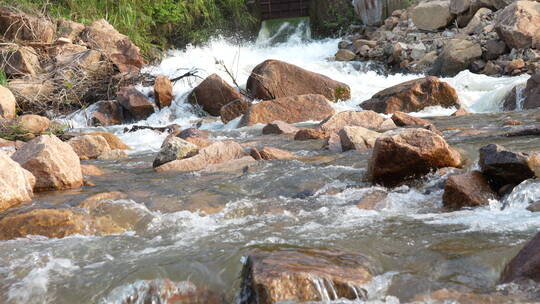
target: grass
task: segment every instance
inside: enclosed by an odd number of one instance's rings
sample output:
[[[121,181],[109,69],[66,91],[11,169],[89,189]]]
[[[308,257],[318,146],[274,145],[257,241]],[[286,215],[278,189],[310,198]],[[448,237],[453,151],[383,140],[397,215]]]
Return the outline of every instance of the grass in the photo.
[[[7,84],[7,76],[4,70],[2,69],[0,69],[0,85],[5,86],[7,86],[8,82]]]
[[[14,141],[20,140],[21,141],[27,141],[32,139],[38,136],[43,134],[48,135],[53,135],[58,136],[64,134],[69,127],[70,126],[55,124],[53,123],[49,129],[40,134],[33,134],[27,131],[21,124],[16,121],[11,121],[13,122],[5,123],[0,125],[0,138],[5,140]]]
[[[54,18],[63,18],[87,24],[97,19],[104,18],[119,31],[129,36],[132,41],[140,48],[147,58],[151,57],[158,51],[170,47],[181,47],[191,43],[195,44],[204,42],[214,34],[239,34],[243,35],[253,33],[257,22],[249,13],[244,0],[156,0],[152,1],[144,0],[54,0],[0,0],[0,5],[6,5],[15,6],[25,11],[33,13],[40,12]]]

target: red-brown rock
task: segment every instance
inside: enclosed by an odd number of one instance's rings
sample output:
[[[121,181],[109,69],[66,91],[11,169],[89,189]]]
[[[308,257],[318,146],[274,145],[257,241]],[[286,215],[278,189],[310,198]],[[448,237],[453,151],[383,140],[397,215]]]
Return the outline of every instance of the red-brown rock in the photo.
[[[443,204],[447,209],[456,210],[466,207],[475,207],[489,205],[489,200],[499,199],[497,195],[491,188],[485,177],[478,171],[474,171],[468,173],[457,175],[453,175],[449,177],[446,183],[443,198]]]
[[[117,98],[118,102],[130,115],[133,119],[138,120],[142,120],[147,118],[154,113],[154,105],[148,98],[133,87],[126,87],[121,89],[117,93]]]
[[[94,126],[110,126],[124,123],[124,118],[123,109],[121,105],[115,100],[109,101],[100,101],[96,104],[97,110],[92,114],[92,118],[90,120],[90,124]]]
[[[292,159],[296,157],[291,153],[291,152],[276,148],[272,147],[265,147],[261,150],[259,150],[255,148],[251,149],[250,154],[255,160],[283,160]]]
[[[154,90],[154,94],[156,103],[160,109],[170,106],[173,99],[173,87],[172,83],[168,77],[164,76],[159,76],[155,78]]]
[[[405,112],[417,112],[425,108],[430,106],[455,107],[459,107],[457,91],[448,84],[435,77],[426,77],[419,79],[408,81],[386,89],[377,93],[369,100],[365,101],[360,105],[363,109],[370,110],[380,113],[392,114],[398,111]]]
[[[383,123],[385,122],[385,118],[381,115],[369,110],[367,111],[346,111],[338,113],[327,118],[323,121],[319,125],[321,129],[327,132],[337,132],[346,126],[358,126],[373,130],[379,130],[383,128]]]
[[[216,116],[220,115],[221,108],[229,103],[238,99],[244,99],[241,93],[236,89],[231,86],[216,74],[213,74],[208,77],[192,91],[188,97],[188,101],[192,104],[199,105],[207,112],[211,115]]]
[[[99,135],[84,135],[82,136],[74,137],[67,142],[73,149],[77,154],[81,160],[94,159],[105,153],[111,152],[111,148],[105,138]]]
[[[409,179],[419,177],[424,175],[435,169],[447,167],[459,167],[461,164],[461,157],[459,153],[448,145],[444,139],[435,133],[424,129],[400,129],[383,134],[377,139],[369,165],[368,174],[371,181],[376,184],[381,184],[388,187],[396,186]]]
[[[262,133],[266,135],[269,134],[296,134],[299,130],[299,129],[287,123],[277,120],[279,121],[274,121],[268,124],[263,128]]]
[[[228,103],[222,107],[221,106],[220,113],[221,119],[225,124],[238,117],[246,113],[251,105],[251,104],[252,103],[245,99],[238,99]]]
[[[15,9],[3,6],[5,7],[0,8],[0,35],[3,35],[4,39],[14,41],[20,40],[34,42],[32,41],[48,43],[53,42],[56,30],[56,26],[48,19],[42,16],[35,16],[27,14]]]
[[[27,47],[22,47],[11,50],[0,50],[0,58],[4,62],[0,62],[0,67],[4,70],[7,75],[12,77],[30,75],[34,76],[41,72],[41,68],[37,53],[33,48]]]
[[[523,49],[532,47],[533,40],[538,33],[538,29],[540,28],[540,3],[533,1],[516,1],[502,10],[495,21],[495,28],[499,36],[506,44],[510,48]]]
[[[436,133],[439,133],[435,125],[429,121],[424,119],[412,116],[402,112],[395,112],[391,118],[397,127],[419,127],[427,129]]]
[[[532,240],[528,242],[510,262],[506,266],[501,276],[500,283],[509,283],[513,281],[532,280],[536,282],[540,282],[540,233],[537,233]]]
[[[335,112],[331,105],[325,97],[321,95],[302,95],[263,101],[259,103],[252,105],[240,122],[240,126],[250,126],[258,123],[262,123],[266,124],[276,120],[280,120],[289,123],[294,123],[306,121],[319,121],[324,119],[331,115]]]
[[[325,96],[329,101],[347,100],[351,98],[349,85],[333,80],[326,76],[305,70],[297,66],[280,61],[274,60],[267,60],[255,67],[247,83],[247,89],[251,94],[255,98],[267,100],[306,94],[319,94]]]
[[[373,148],[376,140],[381,134],[377,132],[361,127],[355,126],[347,126],[338,132],[341,143],[342,151],[355,150],[360,151],[364,151]]]

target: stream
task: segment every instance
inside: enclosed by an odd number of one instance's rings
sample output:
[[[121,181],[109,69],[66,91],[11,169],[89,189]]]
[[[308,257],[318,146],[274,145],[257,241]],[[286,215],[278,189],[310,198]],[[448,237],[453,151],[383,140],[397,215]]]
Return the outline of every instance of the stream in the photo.
[[[296,160],[259,162],[247,168],[228,168],[224,170],[181,173],[156,173],[152,168],[152,162],[166,135],[149,130],[122,133],[126,125],[103,128],[88,128],[86,121],[92,107],[65,118],[76,130],[98,129],[113,132],[133,148],[127,159],[116,161],[82,161],[97,166],[108,174],[91,178],[95,186],[60,192],[39,193],[30,205],[74,207],[87,197],[100,192],[122,191],[130,197],[110,205],[111,213],[127,215],[122,220],[133,223],[133,231],[119,235],[102,236],[72,236],[57,240],[34,236],[22,239],[0,242],[0,303],[121,303],[142,280],[167,279],[174,281],[189,281],[223,292],[232,304],[238,296],[243,257],[253,248],[318,248],[360,252],[372,258],[380,265],[381,271],[367,289],[369,296],[368,303],[406,303],[417,295],[445,288],[477,293],[489,293],[499,289],[498,280],[503,267],[540,228],[540,214],[525,210],[529,203],[540,199],[540,182],[528,181],[518,186],[510,196],[480,208],[450,212],[441,209],[445,176],[434,173],[412,185],[389,189],[375,187],[363,181],[370,153],[355,152],[335,153],[322,149],[323,141],[295,141],[286,136],[261,135],[262,125],[236,128],[239,118],[224,125],[220,120],[206,117],[186,102],[187,95],[201,80],[178,81],[174,86],[175,99],[172,106],[157,112],[137,125],[164,126],[174,123],[187,128],[202,122],[201,129],[208,130],[214,140],[232,139],[242,144],[258,143],[291,151],[300,158]],[[372,63],[346,63],[327,60],[335,55],[339,39],[307,40],[294,33],[286,42],[271,44],[265,41],[237,44],[219,37],[202,46],[170,51],[160,65],[145,68],[145,72],[174,78],[195,67],[203,79],[214,72],[232,84],[231,78],[217,62],[222,61],[233,73],[238,83],[244,86],[253,68],[266,59],[282,60],[346,83],[351,87],[352,99],[334,104],[336,111],[359,110],[358,104],[385,88],[421,76],[417,75],[385,75]],[[534,137],[460,139],[448,137],[458,130],[478,130],[502,125],[508,118],[530,123],[537,122],[540,111],[501,112],[502,99],[516,85],[524,85],[529,76],[494,78],[465,71],[452,78],[444,78],[458,91],[461,105],[474,114],[460,117],[448,117],[457,109],[429,108],[413,115],[427,118],[443,131],[449,143],[462,151],[469,159],[467,169],[477,168],[478,148],[488,143],[499,143],[512,150],[540,151],[540,141]],[[385,193],[386,197],[372,210],[358,209],[357,202],[375,193]],[[138,86],[147,95],[153,88]],[[299,126],[312,126],[318,122],[304,122]]]

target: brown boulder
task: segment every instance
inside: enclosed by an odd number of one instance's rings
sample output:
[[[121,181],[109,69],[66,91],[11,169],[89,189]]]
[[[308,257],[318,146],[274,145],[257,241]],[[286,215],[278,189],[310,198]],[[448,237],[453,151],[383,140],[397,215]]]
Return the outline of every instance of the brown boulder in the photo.
[[[324,119],[331,115],[335,112],[331,105],[325,97],[320,95],[309,94],[263,101],[251,106],[240,122],[240,126],[250,126],[258,123],[262,123],[266,124],[276,120],[280,120],[289,123],[294,123],[306,121],[319,121]]]
[[[485,177],[478,171],[475,171],[458,175],[453,175],[449,177],[446,183],[443,196],[443,204],[447,209],[454,210],[458,210],[464,207],[473,207],[489,205],[489,200],[494,200],[499,199],[497,195],[490,187]]]
[[[36,180],[35,191],[54,190],[59,190],[80,187],[83,181],[79,158],[69,144],[63,142],[53,135],[43,135],[32,140],[24,145],[16,151],[12,158],[35,176]]]
[[[360,105],[363,109],[370,110],[380,113],[392,114],[398,111],[405,112],[417,112],[429,106],[455,107],[459,107],[457,91],[448,84],[435,77],[426,77],[419,79],[408,81],[386,89],[377,93],[369,100],[364,102]]]
[[[201,149],[197,155],[184,159],[172,161],[155,168],[155,170],[159,172],[168,171],[197,171],[205,168],[209,166],[240,158],[248,155],[238,143],[231,141],[222,141],[220,142],[216,142],[207,147]]]
[[[259,150],[255,148],[251,149],[250,154],[255,160],[281,160],[294,159],[295,157],[291,152],[271,147],[264,147],[263,149],[259,151]]]
[[[293,126],[282,121],[277,120],[272,122],[268,124],[262,129],[262,133],[266,135],[269,134],[296,134],[299,130],[299,129]]]
[[[82,175],[85,176],[97,176],[104,175],[105,173],[97,167],[93,165],[83,165],[81,164]]]
[[[24,41],[37,42],[52,43],[55,35],[56,29],[55,25],[46,18],[42,16],[35,16],[27,14],[15,9],[4,6],[0,8],[0,35],[3,35],[3,39],[14,41],[20,40]]]
[[[344,111],[333,115],[327,118],[319,124],[319,128],[327,132],[336,132],[340,130],[346,126],[358,126],[374,130],[378,130],[382,129],[383,123],[385,122],[385,118],[383,116],[376,113],[368,110],[369,111]]]
[[[430,75],[447,76],[455,76],[460,72],[469,68],[474,61],[482,56],[482,49],[480,44],[476,42],[463,39],[452,39],[445,41],[442,51],[436,59],[430,72]]]
[[[276,250],[269,252],[254,252],[248,255],[247,260],[242,271],[242,293],[246,296],[240,303],[250,303],[269,304],[289,302],[331,301],[343,298],[351,300],[365,300],[368,295],[362,287],[371,281],[375,270],[368,258],[358,254],[335,251],[311,250]],[[327,290],[327,285],[333,286],[332,293],[328,294],[321,289]]]
[[[122,72],[139,72],[144,63],[143,58],[141,57],[139,48],[131,42],[128,37],[120,33],[104,19],[100,19],[87,26],[81,36],[90,48],[104,52],[117,67]]]
[[[177,137],[178,137],[185,140],[189,138],[198,138],[207,139],[210,137],[209,136],[208,132],[199,129],[193,128],[189,128],[180,132]]]
[[[397,127],[421,127],[427,129],[436,133],[440,133],[439,132],[435,126],[435,125],[428,121],[424,119],[412,116],[402,112],[395,112],[392,116],[391,118]]]
[[[540,233],[537,233],[518,253],[505,267],[500,279],[501,283],[509,283],[513,281],[532,280],[536,282],[540,282]]]
[[[251,106],[251,102],[245,99],[238,99],[228,103],[222,107],[221,106],[220,113],[221,119],[225,124],[246,113],[250,106]]]
[[[355,59],[356,55],[355,53],[347,49],[339,49],[335,56],[335,60],[338,61],[351,61]]]
[[[95,132],[88,133],[88,135],[101,136],[106,140],[112,150],[131,150],[131,147],[127,146],[124,142],[114,134],[109,132],[99,131],[93,131]]]
[[[21,48],[14,49],[0,50],[0,68],[2,68],[8,76],[16,77],[17,76],[31,75],[34,76],[40,72],[41,68],[37,54],[35,50],[30,47],[19,47]]]
[[[540,71],[529,78],[527,82],[526,87],[523,93],[525,97],[523,104],[523,109],[534,109],[540,107]]]
[[[396,186],[409,179],[420,177],[435,169],[447,167],[459,167],[461,164],[461,157],[459,153],[448,145],[442,137],[430,131],[423,129],[400,129],[383,134],[378,138],[375,144],[371,159],[369,164],[368,175],[370,179],[374,183],[390,187]]]
[[[128,154],[124,150],[120,150],[116,149],[117,150],[112,150],[108,152],[105,152],[98,156],[97,159],[100,160],[117,160],[124,159],[128,158]]]
[[[0,86],[0,119],[11,119],[15,118],[16,110],[16,100],[14,96],[11,91],[7,88],[1,85]]]
[[[226,82],[222,78],[216,74],[213,74],[209,76],[195,88],[193,90],[188,97],[188,103],[199,105],[212,116],[219,116],[220,114],[221,108],[229,103],[238,99],[244,99],[241,93]]]
[[[297,66],[280,61],[274,60],[267,60],[255,67],[250,76],[247,83],[247,89],[254,98],[266,100],[309,94],[319,94],[325,96],[329,101],[347,100],[351,98],[349,85],[333,80],[326,76],[305,70]]]
[[[533,1],[517,1],[504,8],[495,21],[495,28],[499,36],[510,48],[523,49],[532,47],[533,40],[540,26],[540,3]]]
[[[342,151],[354,150],[361,151],[367,150],[373,148],[376,140],[381,134],[377,132],[361,127],[355,126],[347,126],[338,132],[341,142]]]
[[[97,135],[84,135],[82,136],[74,137],[67,142],[73,149],[77,154],[81,160],[94,159],[98,158],[99,156],[103,154],[111,151],[111,148],[107,142],[107,140],[101,136]]]
[[[120,300],[120,303],[125,304],[154,303],[185,304],[194,304],[198,303],[213,304],[222,304],[226,303],[224,295],[210,290],[204,287],[198,286],[189,281],[177,282],[173,282],[169,280],[154,280],[152,281],[141,281],[134,284],[138,288],[129,288],[124,292],[125,298]],[[114,302],[116,299],[107,302]]]
[[[173,98],[173,85],[169,78],[165,76],[159,76],[155,78],[154,90],[154,94],[156,103],[160,109],[170,106],[172,102]]]
[[[0,240],[6,240],[25,237],[29,235],[39,235],[51,238],[62,238],[67,236],[76,234],[87,235],[97,235],[118,234],[125,231],[116,225],[106,217],[100,218],[92,218],[88,215],[76,213],[68,209],[36,209],[25,213],[9,215],[0,220]]]
[[[532,163],[529,162],[530,156],[526,154],[510,151],[499,145],[493,144],[489,144],[479,149],[479,160],[478,162],[482,172],[492,187],[497,190],[506,185],[517,185],[527,179],[535,177],[534,168],[531,168]]]
[[[454,18],[454,16],[450,11],[450,1],[430,1],[428,2],[422,2],[412,9],[411,13],[412,21],[420,30],[434,31],[448,26]]]
[[[295,140],[313,140],[324,139],[328,137],[328,133],[320,129],[302,129],[295,133],[294,141]]]
[[[6,154],[0,151],[0,212],[20,203],[30,201],[33,196],[33,189],[36,181],[34,176],[28,171],[23,168]]]
[[[133,119],[138,120],[143,120],[147,118],[154,113],[154,105],[148,98],[133,87],[126,87],[121,89],[117,93],[117,99],[119,104],[130,114]]]
[[[19,125],[22,129],[29,133],[36,134],[40,134],[44,132],[50,128],[51,124],[50,120],[47,118],[39,115],[27,114],[28,115],[23,115],[19,117],[14,122]]]
[[[100,101],[95,104],[97,108],[96,112],[92,113],[92,117],[90,120],[90,124],[94,126],[109,126],[121,124],[124,122],[124,118],[123,109],[121,105],[115,100],[109,101]]]

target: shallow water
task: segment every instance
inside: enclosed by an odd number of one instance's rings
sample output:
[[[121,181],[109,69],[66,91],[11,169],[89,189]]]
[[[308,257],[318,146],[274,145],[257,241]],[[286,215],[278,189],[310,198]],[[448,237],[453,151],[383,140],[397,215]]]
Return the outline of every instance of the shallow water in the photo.
[[[123,126],[107,128],[134,148],[128,159],[120,161],[90,161],[109,174],[91,179],[97,186],[70,191],[40,194],[27,208],[42,205],[54,207],[75,206],[91,194],[112,191],[126,192],[130,198],[111,203],[111,214],[131,214],[124,220],[133,224],[133,232],[111,236],[73,236],[62,239],[36,237],[0,242],[0,303],[119,303],[138,281],[169,278],[174,281],[189,280],[225,293],[229,301],[233,302],[238,291],[242,257],[254,248],[327,248],[360,252],[374,259],[382,270],[373,284],[367,287],[371,302],[407,302],[416,295],[444,288],[486,293],[496,290],[499,275],[505,264],[540,227],[540,214],[526,211],[527,204],[540,198],[536,182],[528,182],[520,186],[506,199],[486,207],[449,213],[443,212],[441,200],[445,177],[433,174],[414,184],[393,189],[374,187],[363,181],[369,154],[353,152],[334,154],[321,149],[323,141],[297,142],[286,136],[261,136],[261,126],[236,129],[234,121],[227,125],[214,121],[201,125],[216,139],[233,139],[248,146],[254,142],[289,150],[299,156],[298,160],[261,162],[249,167],[217,172],[178,173],[158,174],[151,169],[154,156],[166,135],[147,130],[123,134]],[[247,43],[239,46],[219,38],[202,47],[190,47],[183,51],[172,51],[159,66],[146,68],[148,73],[175,76],[184,73],[182,69],[199,68],[201,77],[216,73],[230,81],[227,75],[215,62],[221,60],[234,71],[239,83],[244,84],[252,68],[265,59],[280,59],[329,76],[351,85],[353,99],[334,104],[337,110],[359,109],[358,104],[380,90],[419,75],[378,75],[368,63],[342,63],[325,60],[336,52],[337,40],[303,42],[295,38],[283,44],[266,46]],[[534,123],[539,115],[536,111],[500,113],[501,100],[513,85],[526,83],[527,77],[493,78],[464,71],[454,78],[444,79],[457,88],[462,106],[477,114],[455,118],[447,118],[455,109],[432,108],[414,115],[429,117],[445,134],[452,145],[463,150],[468,159],[468,168],[476,167],[478,147],[490,142],[502,143],[509,148],[528,151],[539,150],[540,144],[535,137],[524,137],[497,139],[451,139],[456,129],[480,129],[499,126],[509,118]],[[175,123],[188,128],[202,119],[193,107],[184,103],[186,95],[199,81],[175,83],[175,104],[136,124],[162,126]],[[357,202],[374,191],[388,191],[388,196],[372,210],[357,209]],[[75,127],[86,128],[84,114],[79,113],[69,118]]]

